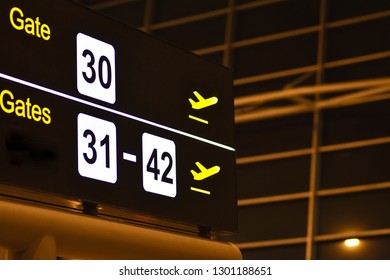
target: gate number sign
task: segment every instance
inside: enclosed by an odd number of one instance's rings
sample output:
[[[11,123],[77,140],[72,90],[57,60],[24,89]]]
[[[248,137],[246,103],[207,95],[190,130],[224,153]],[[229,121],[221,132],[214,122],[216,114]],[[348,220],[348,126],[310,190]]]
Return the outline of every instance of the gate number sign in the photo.
[[[78,90],[81,94],[107,102],[112,104],[115,103],[116,98],[115,75],[115,50],[113,46],[104,42],[81,33],[77,34],[77,86]]]
[[[116,184],[117,178],[117,166],[116,127],[114,123],[81,113],[77,117],[77,129],[78,135],[77,139],[78,147],[78,170],[81,176]]]
[[[2,57],[0,61],[0,155],[0,183],[7,187],[0,192],[7,195],[8,190],[19,189],[18,196],[25,197],[25,191],[34,192],[46,202],[54,195],[72,201],[88,201],[97,203],[102,214],[106,206],[130,213],[135,220],[163,225],[167,222],[181,228],[185,225],[190,228],[207,227],[216,232],[235,232],[237,227],[236,217],[235,152],[233,145],[234,123],[232,81],[232,72],[226,68],[168,44],[137,30],[104,17],[69,1],[31,0],[4,0],[0,8],[0,36],[8,41],[0,46]],[[64,18],[72,19],[64,22]]]
[[[143,187],[146,191],[170,197],[176,197],[176,151],[175,144],[173,141],[150,134],[144,133],[142,136],[142,154],[143,162],[142,166],[143,176]]]

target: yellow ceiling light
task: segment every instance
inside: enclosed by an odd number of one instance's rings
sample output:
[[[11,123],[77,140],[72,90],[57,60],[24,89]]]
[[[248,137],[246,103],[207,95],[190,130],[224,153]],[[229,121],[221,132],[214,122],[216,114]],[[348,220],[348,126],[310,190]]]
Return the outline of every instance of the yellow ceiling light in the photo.
[[[344,244],[345,246],[350,248],[359,246],[360,244],[360,240],[357,238],[353,238],[349,239],[346,239],[344,242]]]

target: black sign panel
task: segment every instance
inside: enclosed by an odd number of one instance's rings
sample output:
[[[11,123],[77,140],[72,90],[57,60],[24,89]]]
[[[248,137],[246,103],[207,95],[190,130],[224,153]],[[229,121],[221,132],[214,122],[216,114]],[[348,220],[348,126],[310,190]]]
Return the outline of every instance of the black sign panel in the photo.
[[[7,1],[0,6],[0,35],[2,39],[0,67],[0,163],[1,169],[0,180],[2,184],[27,188],[31,190],[109,205],[155,217],[192,225],[209,227],[213,230],[234,232],[236,228],[235,155],[233,145],[233,100],[231,71],[185,51],[181,50],[144,33],[108,19],[67,1]]]

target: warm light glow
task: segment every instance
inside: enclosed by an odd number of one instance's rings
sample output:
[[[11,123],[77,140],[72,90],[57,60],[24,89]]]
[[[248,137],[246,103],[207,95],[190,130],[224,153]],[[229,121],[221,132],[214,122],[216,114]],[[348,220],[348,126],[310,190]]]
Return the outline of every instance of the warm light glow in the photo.
[[[360,240],[357,238],[353,238],[351,239],[346,239],[344,242],[345,246],[348,247],[356,247],[360,245]]]

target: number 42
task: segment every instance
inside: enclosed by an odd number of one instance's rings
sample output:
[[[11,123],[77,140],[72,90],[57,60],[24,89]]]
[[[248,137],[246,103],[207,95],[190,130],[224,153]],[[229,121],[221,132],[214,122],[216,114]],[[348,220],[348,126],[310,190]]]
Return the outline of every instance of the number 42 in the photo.
[[[142,134],[142,147],[143,169],[143,188],[148,192],[170,197],[176,197],[177,191],[176,164],[176,144],[171,140],[147,133]]]
[[[160,174],[160,170],[158,167],[158,156],[157,149],[154,149],[150,158],[147,164],[147,171],[153,173],[154,175],[154,180],[158,180],[158,175]],[[173,184],[173,180],[172,178],[168,178],[168,174],[169,174],[171,170],[173,165],[173,161],[172,156],[167,152],[163,152],[161,158],[164,162],[167,157],[168,159],[168,165],[165,170],[162,176],[161,181],[166,183]]]

